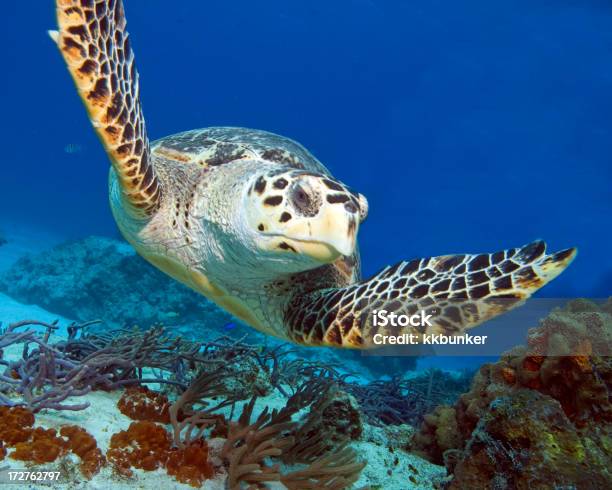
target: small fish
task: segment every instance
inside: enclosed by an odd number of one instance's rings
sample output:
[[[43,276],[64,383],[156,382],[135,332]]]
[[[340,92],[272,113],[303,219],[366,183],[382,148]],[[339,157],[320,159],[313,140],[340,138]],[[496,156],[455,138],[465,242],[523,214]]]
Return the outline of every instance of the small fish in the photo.
[[[77,143],[68,143],[64,148],[65,153],[72,154],[81,153],[83,150],[83,146]]]
[[[225,330],[229,331],[234,329],[237,327],[236,323],[232,322],[227,322],[222,328]]]

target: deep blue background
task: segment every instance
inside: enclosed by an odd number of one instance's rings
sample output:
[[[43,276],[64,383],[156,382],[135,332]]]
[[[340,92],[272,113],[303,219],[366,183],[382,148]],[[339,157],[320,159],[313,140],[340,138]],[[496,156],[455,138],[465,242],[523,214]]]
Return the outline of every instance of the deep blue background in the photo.
[[[461,1],[339,0],[126,1],[126,10],[142,83],[142,98],[151,140],[186,129],[217,125],[237,125],[271,130],[302,142],[343,181],[368,196],[371,213],[360,234],[366,275],[399,259],[456,252],[492,251],[543,237],[555,249],[578,244],[581,254],[569,270],[541,293],[546,296],[602,296],[612,293],[612,9],[606,1],[470,0]],[[0,222],[21,220],[71,236],[117,233],[107,204],[107,162],[58,52],[44,31],[55,26],[53,2],[6,2],[0,40],[3,68],[0,86],[2,97]],[[66,144],[81,150],[67,154]]]

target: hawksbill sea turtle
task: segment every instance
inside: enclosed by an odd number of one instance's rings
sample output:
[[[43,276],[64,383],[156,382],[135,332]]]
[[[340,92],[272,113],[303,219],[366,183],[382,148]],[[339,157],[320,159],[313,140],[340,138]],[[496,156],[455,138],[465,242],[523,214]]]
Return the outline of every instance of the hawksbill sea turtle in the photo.
[[[122,234],[141,256],[170,276],[197,291],[258,330],[299,344],[364,348],[373,347],[373,334],[413,333],[415,327],[377,327],[370,317],[374,307],[396,312],[435,307],[430,332],[456,335],[517,305],[565,269],[577,252],[572,248],[547,255],[544,241],[489,254],[460,254],[409,260],[386,268],[369,279],[360,279],[360,261],[356,241],[359,227],[369,211],[366,198],[332,177],[328,169],[296,141],[263,131],[226,126],[186,131],[149,143],[139,96],[139,82],[121,0],[56,0],[58,30],[49,32],[61,52],[91,121],[111,161],[109,189],[112,212]]]

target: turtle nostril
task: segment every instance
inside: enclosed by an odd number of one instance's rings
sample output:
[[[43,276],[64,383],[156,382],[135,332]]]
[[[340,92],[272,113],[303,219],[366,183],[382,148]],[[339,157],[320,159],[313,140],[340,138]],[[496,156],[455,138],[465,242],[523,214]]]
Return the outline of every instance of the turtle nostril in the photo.
[[[350,202],[344,204],[344,206],[346,211],[350,213],[357,213],[359,209],[358,208],[354,203]]]

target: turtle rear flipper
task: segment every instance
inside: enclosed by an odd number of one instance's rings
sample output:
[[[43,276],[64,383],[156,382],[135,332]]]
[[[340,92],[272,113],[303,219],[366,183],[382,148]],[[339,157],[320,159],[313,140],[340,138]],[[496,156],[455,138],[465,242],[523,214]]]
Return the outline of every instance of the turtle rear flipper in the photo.
[[[403,333],[420,333],[413,327],[373,326],[373,311],[382,309],[399,314],[413,314],[420,310],[434,309],[436,313],[431,318],[432,327],[427,328],[427,333],[458,334],[517,306],[564,270],[576,255],[576,249],[572,248],[548,255],[544,241],[535,241],[525,246],[489,254],[464,255],[450,255],[402,262],[386,268],[370,279],[347,287],[321,290],[293,298],[284,316],[290,337],[298,343],[359,348],[374,347],[373,338],[376,333],[387,335],[399,335]]]
[[[108,154],[118,177],[128,209],[135,216],[148,217],[158,208],[161,192],[161,187],[150,159],[149,145],[139,97],[139,81],[134,62],[134,57],[130,44],[121,0],[56,0],[56,8],[59,31],[48,31],[52,39],[56,42],[85,105],[90,119]]]

